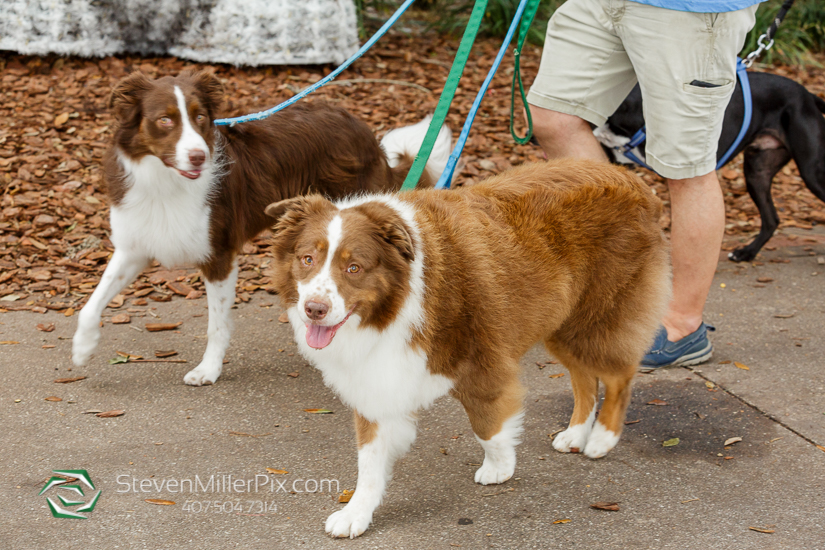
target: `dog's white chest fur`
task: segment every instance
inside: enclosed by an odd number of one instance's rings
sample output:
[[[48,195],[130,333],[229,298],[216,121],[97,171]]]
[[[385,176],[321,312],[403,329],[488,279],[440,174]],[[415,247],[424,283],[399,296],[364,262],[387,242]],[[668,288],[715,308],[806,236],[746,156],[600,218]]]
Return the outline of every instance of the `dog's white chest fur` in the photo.
[[[154,258],[167,267],[205,262],[211,253],[209,229],[211,211],[208,201],[214,178],[211,170],[205,170],[197,180],[186,179],[164,165],[157,157],[147,156],[137,163],[119,154],[119,159],[124,169],[126,182],[129,187],[124,199],[111,209],[112,242],[117,249],[127,249],[143,256]]]
[[[393,326],[382,332],[371,329],[358,328],[359,318],[354,316],[339,330],[333,341],[328,347],[319,350],[311,348],[306,342],[306,328],[298,313],[297,308],[293,307],[288,312],[300,352],[323,374],[325,383],[335,391],[346,405],[357,410],[360,415],[371,421],[407,415],[429,406],[438,398],[448,393],[454,384],[450,379],[441,375],[433,374],[427,369],[427,359],[424,354],[409,347],[400,327]]]

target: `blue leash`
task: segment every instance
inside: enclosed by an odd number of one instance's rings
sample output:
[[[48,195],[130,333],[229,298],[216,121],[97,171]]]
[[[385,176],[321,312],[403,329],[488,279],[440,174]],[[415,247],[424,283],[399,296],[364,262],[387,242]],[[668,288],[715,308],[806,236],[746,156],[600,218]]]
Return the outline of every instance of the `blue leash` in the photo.
[[[434,189],[444,189],[449,187],[456,165],[464,147],[477,112],[483,99],[487,89],[497,70],[509,46],[516,28],[520,22],[528,0],[521,0],[516,13],[507,34],[495,60],[473,103],[459,137],[442,174]]]
[[[751,124],[753,108],[751,90],[747,73],[747,67],[741,58],[737,58],[737,66],[736,70],[737,76],[741,84],[744,102],[744,116],[741,128],[734,142],[718,162],[716,166],[717,171],[725,165],[741,143],[745,136]],[[626,157],[635,163],[648,169],[654,171],[631,151],[646,140],[645,125],[636,132],[628,143],[622,146],[618,146],[614,148]]]
[[[415,0],[406,0],[390,18],[357,52],[331,73],[316,83],[306,88],[288,100],[265,111],[254,113],[239,117],[222,119],[218,119],[214,121],[214,125],[221,126],[225,125],[234,126],[235,124],[253,121],[262,120],[283,109],[295,103],[314,91],[330,82],[373,46],[401,16]]]

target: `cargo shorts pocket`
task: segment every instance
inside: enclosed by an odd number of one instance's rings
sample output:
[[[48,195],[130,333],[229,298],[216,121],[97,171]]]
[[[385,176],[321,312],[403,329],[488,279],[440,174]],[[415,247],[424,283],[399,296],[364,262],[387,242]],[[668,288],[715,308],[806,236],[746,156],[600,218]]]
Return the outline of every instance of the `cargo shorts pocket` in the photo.
[[[734,89],[736,82],[733,80],[723,79],[725,80],[714,80],[702,81],[706,84],[710,84],[712,86],[705,86],[692,83],[683,83],[683,91],[699,96],[720,97],[730,94]]]

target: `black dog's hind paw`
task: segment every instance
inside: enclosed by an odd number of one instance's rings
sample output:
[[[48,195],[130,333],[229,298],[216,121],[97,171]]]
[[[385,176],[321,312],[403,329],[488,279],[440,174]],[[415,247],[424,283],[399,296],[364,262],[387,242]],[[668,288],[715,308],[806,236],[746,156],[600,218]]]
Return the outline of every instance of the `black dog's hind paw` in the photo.
[[[753,260],[756,256],[759,250],[753,250],[748,246],[744,246],[746,247],[741,247],[734,250],[728,254],[728,258],[732,261],[737,262],[749,261]]]

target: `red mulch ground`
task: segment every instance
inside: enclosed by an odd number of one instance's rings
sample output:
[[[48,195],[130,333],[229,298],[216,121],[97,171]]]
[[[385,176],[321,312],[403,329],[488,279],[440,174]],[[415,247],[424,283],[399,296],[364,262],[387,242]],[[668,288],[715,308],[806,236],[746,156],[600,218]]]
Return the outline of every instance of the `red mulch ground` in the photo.
[[[154,77],[170,75],[197,64],[174,58],[109,57],[101,59],[33,57],[0,52],[0,189],[0,311],[22,309],[45,312],[46,308],[63,310],[70,316],[93,290],[111,254],[107,200],[99,166],[114,124],[106,103],[113,83],[136,69]],[[459,41],[430,34],[410,36],[398,33],[388,36],[335,82],[312,96],[341,104],[367,122],[379,136],[389,129],[416,122],[433,110]],[[464,153],[465,166],[457,181],[461,184],[482,178],[517,164],[540,159],[540,151],[532,146],[516,146],[508,132],[509,103],[512,57],[505,61],[487,94]],[[217,64],[216,71],[226,84],[227,96],[224,115],[233,116],[261,110],[283,101],[329,72],[330,67],[301,67],[237,68]],[[793,164],[778,174],[772,191],[784,226],[807,228],[825,221],[825,206],[805,188]],[[165,302],[175,293],[199,298],[203,286],[196,270],[186,269],[170,272],[156,265],[122,293],[136,303],[148,298]],[[721,172],[726,198],[729,237],[753,234],[759,227],[758,213],[746,192],[739,158]],[[447,121],[456,136],[499,45],[497,39],[479,39]],[[251,292],[267,287],[265,237],[245,246],[239,285],[239,300],[247,301]],[[825,72],[822,68],[763,67],[796,80],[825,97]],[[523,53],[522,65],[528,86],[538,66],[540,49],[528,46]],[[398,80],[429,88],[430,93],[415,87],[384,82],[341,85],[353,78]],[[668,205],[666,188],[659,178],[642,170],[638,171]],[[666,211],[661,224],[668,226],[670,213]]]

